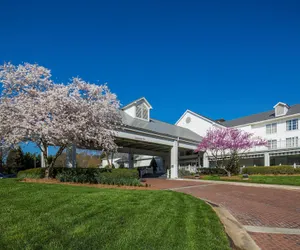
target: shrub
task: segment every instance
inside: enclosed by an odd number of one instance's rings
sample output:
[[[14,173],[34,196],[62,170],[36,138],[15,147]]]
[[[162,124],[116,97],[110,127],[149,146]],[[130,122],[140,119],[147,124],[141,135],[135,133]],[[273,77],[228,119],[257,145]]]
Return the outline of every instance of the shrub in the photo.
[[[56,167],[51,170],[50,174],[50,178],[55,178],[62,182],[88,183],[92,183],[94,184],[98,183],[104,184],[125,185],[129,185],[140,186],[139,175],[137,169],[112,169],[96,168],[64,168]],[[34,169],[29,169],[24,171],[20,171],[18,175],[19,178],[44,178],[45,174],[45,168],[36,168]]]
[[[107,165],[103,168],[108,169],[115,169],[115,168],[114,164],[110,165]]]
[[[137,169],[113,169],[113,170],[106,172],[99,173],[95,173],[95,178],[97,182],[97,183],[102,184],[121,185],[128,185],[141,186],[141,184],[139,180],[139,175]]]
[[[137,169],[101,169],[81,168],[67,169],[60,171],[56,174],[56,178],[62,182],[92,183],[107,184],[118,185],[140,185],[139,177]]]
[[[112,174],[112,175],[116,177],[133,178],[137,178],[137,179],[139,178],[139,174],[137,170],[138,169],[112,169],[112,170],[108,172]]]
[[[219,175],[223,176],[227,175],[226,171],[224,169],[220,168],[198,168],[198,170],[201,174],[206,175]]]
[[[95,176],[96,175],[103,172],[107,172],[110,170],[106,169],[102,169],[96,168],[98,169],[92,168],[53,168],[52,173],[50,173],[50,178],[55,178],[62,182],[68,182],[89,183],[97,183]]]
[[[295,174],[300,173],[300,168],[295,168],[291,166],[272,166],[268,167],[247,167],[242,169],[242,174],[262,174],[260,175],[273,174],[275,175],[280,174]]]
[[[179,168],[178,175],[180,177],[190,176],[191,174],[191,173],[183,168]]]
[[[34,169],[29,169],[21,171],[18,172],[17,177],[20,178],[31,178],[35,179],[44,178],[45,174],[45,169],[41,168],[32,168]]]

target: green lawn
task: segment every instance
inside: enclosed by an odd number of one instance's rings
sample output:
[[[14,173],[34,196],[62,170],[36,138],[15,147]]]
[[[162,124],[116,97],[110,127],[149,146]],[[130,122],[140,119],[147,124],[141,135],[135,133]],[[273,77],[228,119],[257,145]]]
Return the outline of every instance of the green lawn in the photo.
[[[14,180],[0,180],[0,249],[7,249],[136,249],[223,249],[229,249],[229,242],[218,218],[211,208],[202,201],[191,196],[170,191],[150,191],[134,190],[102,189],[87,187],[77,187],[64,185],[29,183],[21,183]]]
[[[249,180],[242,180],[242,176],[236,176],[232,177],[232,179],[224,177],[206,175],[208,176],[204,176],[200,179],[209,180],[225,181],[242,182],[259,183],[266,184],[270,184],[289,185],[300,186],[300,175],[296,176],[288,175],[284,176],[268,175],[251,175],[249,176]]]

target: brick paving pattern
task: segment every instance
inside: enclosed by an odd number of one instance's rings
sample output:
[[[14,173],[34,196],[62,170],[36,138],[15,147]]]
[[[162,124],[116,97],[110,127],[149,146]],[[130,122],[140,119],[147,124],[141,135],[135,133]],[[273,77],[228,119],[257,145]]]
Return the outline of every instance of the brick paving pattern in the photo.
[[[300,236],[298,235],[277,234],[256,233],[249,233],[250,235],[255,241],[262,249],[275,250],[282,250],[280,249],[291,250],[300,249]]]
[[[300,229],[300,191],[285,190],[272,188],[257,187],[239,186],[224,184],[216,184],[200,182],[153,179],[147,179],[147,183],[158,189],[164,189],[184,187],[189,188],[177,189],[176,191],[192,195],[196,197],[208,200],[212,202],[223,206],[243,225],[286,228],[296,228]],[[300,250],[300,235],[273,234],[259,233],[249,233],[260,247],[267,250],[278,249],[282,250],[287,249]]]

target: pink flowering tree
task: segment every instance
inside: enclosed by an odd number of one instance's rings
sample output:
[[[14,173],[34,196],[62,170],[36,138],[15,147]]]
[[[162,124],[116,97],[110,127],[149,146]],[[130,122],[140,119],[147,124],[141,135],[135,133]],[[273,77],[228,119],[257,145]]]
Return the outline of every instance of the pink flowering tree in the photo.
[[[121,123],[121,117],[119,113],[119,102],[115,94],[111,93],[107,85],[98,85],[89,83],[79,78],[73,78],[68,84],[57,84],[52,81],[50,70],[36,64],[31,64],[27,63],[17,66],[7,63],[0,67],[0,82],[3,88],[0,100],[0,136],[7,145],[17,145],[22,142],[33,142],[39,147],[44,156],[47,177],[57,158],[66,148],[73,144],[82,148],[100,149],[106,151],[114,151],[116,148],[115,139],[115,132],[119,127]],[[51,162],[48,162],[47,150],[48,146],[58,146],[58,149]]]
[[[257,137],[253,137],[253,134],[247,132],[239,129],[233,128],[212,128],[207,131],[206,135],[198,146],[195,152],[203,151],[207,153],[209,158],[215,159],[216,167],[224,168],[228,175],[230,176],[233,171],[233,168],[236,168],[241,157],[246,153],[252,148],[256,146],[266,146],[267,142],[262,139]],[[224,163],[227,159],[227,164]]]

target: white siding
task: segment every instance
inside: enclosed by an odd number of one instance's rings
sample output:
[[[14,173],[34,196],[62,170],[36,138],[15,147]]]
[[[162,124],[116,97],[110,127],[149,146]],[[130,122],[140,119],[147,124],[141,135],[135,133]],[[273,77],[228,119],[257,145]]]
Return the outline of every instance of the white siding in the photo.
[[[300,124],[300,114],[299,116],[291,118],[283,118],[278,120],[274,119],[257,124],[253,125],[248,125],[240,126],[236,127],[243,130],[254,134],[254,136],[258,136],[267,140],[277,140],[278,149],[279,148],[283,148],[285,145],[286,138],[295,137],[299,137],[300,140],[300,130],[295,130],[287,131],[286,128],[286,122],[287,120],[298,119],[298,128]],[[276,123],[277,125],[277,131],[276,133],[268,134],[266,132],[266,124]],[[267,148],[265,147],[259,147],[261,148],[256,148],[263,150]]]
[[[206,135],[206,131],[210,128],[217,126],[214,122],[202,117],[195,115],[191,112],[187,111],[181,118],[177,123],[176,125],[182,127],[187,128],[201,136],[205,136]],[[189,122],[187,122],[187,118],[191,118],[189,119]]]
[[[136,117],[136,107],[137,106],[133,105],[131,106],[126,109],[124,109],[124,113],[125,112],[129,115],[133,117]]]

